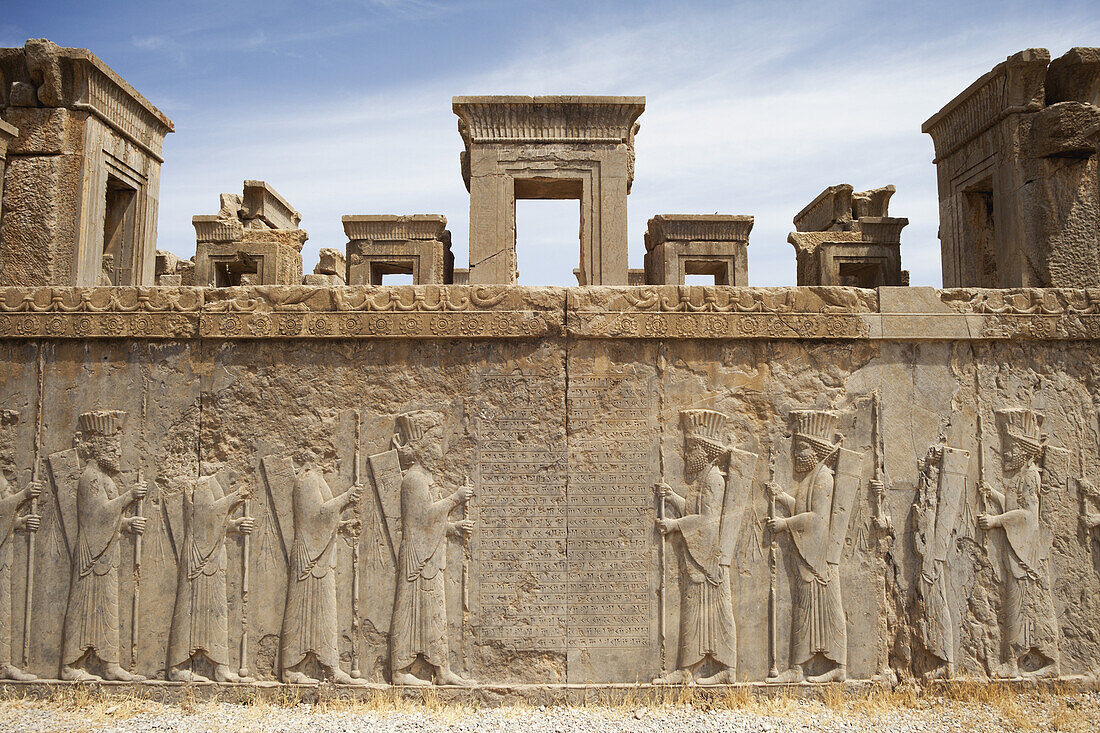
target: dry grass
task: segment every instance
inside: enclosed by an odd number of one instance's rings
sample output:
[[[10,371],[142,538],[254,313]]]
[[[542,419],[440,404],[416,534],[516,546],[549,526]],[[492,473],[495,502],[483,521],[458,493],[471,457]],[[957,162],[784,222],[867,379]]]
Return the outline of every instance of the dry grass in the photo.
[[[1095,731],[1100,717],[1100,697],[1058,687],[1022,689],[1002,684],[958,682],[930,687],[907,686],[868,689],[833,684],[814,691],[813,699],[799,697],[800,689],[736,686],[719,689],[688,687],[620,689],[591,688],[568,704],[562,691],[547,691],[543,698],[504,698],[496,714],[511,719],[529,714],[543,703],[548,707],[588,708],[612,717],[639,714],[661,717],[676,709],[725,710],[789,720],[807,714],[875,721],[905,710],[928,719],[931,728],[937,720],[955,719],[963,728],[1026,731]],[[459,702],[445,700],[439,691],[430,688],[411,694],[393,687],[354,694],[323,687],[313,704],[304,703],[299,693],[291,688],[225,691],[210,699],[203,699],[188,689],[170,703],[155,702],[130,691],[89,687],[61,687],[46,696],[0,699],[0,725],[6,715],[30,709],[56,710],[80,730],[90,730],[141,715],[176,712],[217,720],[225,705],[234,705],[234,720],[240,730],[268,730],[272,718],[290,709],[317,715],[378,715],[423,713],[444,724],[461,722],[485,707],[498,707],[476,696]]]

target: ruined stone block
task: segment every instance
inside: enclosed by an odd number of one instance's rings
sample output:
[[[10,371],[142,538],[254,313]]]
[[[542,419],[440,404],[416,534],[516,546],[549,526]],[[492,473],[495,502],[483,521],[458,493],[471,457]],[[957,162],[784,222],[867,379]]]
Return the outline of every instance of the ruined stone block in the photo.
[[[940,207],[940,235],[944,285],[950,287],[1094,287],[1100,284],[1100,197],[1097,162],[1100,145],[1100,48],[1074,48],[1053,62],[1045,48],[1021,51],[994,67],[923,124],[922,130],[931,136],[935,145]]]
[[[302,248],[309,234],[297,227],[300,217],[273,188],[261,181],[245,181],[245,195],[220,194],[220,212],[214,215],[195,215],[192,220],[196,231],[195,284],[210,287],[226,287],[249,284],[264,285],[289,285],[302,283]],[[288,224],[291,228],[276,228],[272,224]]]
[[[439,215],[349,215],[341,218],[349,241],[347,248],[347,281],[349,285],[383,285],[383,276],[389,274],[407,274],[412,276],[414,284],[443,284],[453,282],[454,258],[450,248],[450,233],[446,228],[446,217]]]
[[[161,150],[165,135],[173,130],[172,122],[88,49],[61,48],[43,39],[27,41],[25,47],[0,50],[0,115],[20,130],[9,146],[6,202],[0,226],[0,285],[153,285]]]
[[[687,275],[702,275],[713,276],[715,285],[747,285],[747,246],[754,219],[751,215],[658,215],[650,219],[645,237],[645,279],[648,284],[661,285],[684,285]]]
[[[787,240],[795,247],[798,285],[846,285],[868,288],[908,285],[908,273],[901,269],[900,242],[901,231],[908,223],[908,219],[887,216],[889,201],[895,190],[893,185],[856,193],[850,184],[840,184],[827,188],[793,218],[797,231],[790,234]]]

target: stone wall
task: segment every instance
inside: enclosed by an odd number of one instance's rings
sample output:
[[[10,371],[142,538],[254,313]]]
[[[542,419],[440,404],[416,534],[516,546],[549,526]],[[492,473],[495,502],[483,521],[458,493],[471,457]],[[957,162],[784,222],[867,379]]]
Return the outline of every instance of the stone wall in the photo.
[[[215,662],[262,680],[330,677],[391,682],[389,638],[396,606],[400,654],[425,652],[401,673],[446,683],[453,672],[484,683],[646,682],[706,657],[694,675],[759,682],[821,647],[804,672],[865,679],[927,674],[982,677],[1091,674],[1100,662],[1100,572],[1090,514],[1100,510],[1089,483],[1100,464],[1097,418],[1100,305],[1092,291],[682,287],[552,288],[433,286],[317,288],[303,287],[208,288],[0,288],[0,456],[11,494],[40,479],[36,532],[20,531],[13,499],[0,502],[8,523],[0,598],[9,607],[10,662],[40,677],[57,678],[63,666],[111,677],[107,662],[162,680],[171,668],[213,677]],[[827,531],[814,541],[812,521],[769,529],[767,516],[787,517],[784,494],[792,495],[791,515],[817,512]],[[705,451],[700,480],[685,482],[685,431]],[[823,447],[807,474],[797,472],[791,444]],[[121,436],[121,460],[115,473],[103,445]],[[125,493],[142,481],[150,491],[136,504]],[[653,486],[663,481],[676,493],[660,501]],[[979,518],[1009,510],[998,528]],[[805,499],[807,479],[826,506]],[[358,479],[365,489],[339,498]]]

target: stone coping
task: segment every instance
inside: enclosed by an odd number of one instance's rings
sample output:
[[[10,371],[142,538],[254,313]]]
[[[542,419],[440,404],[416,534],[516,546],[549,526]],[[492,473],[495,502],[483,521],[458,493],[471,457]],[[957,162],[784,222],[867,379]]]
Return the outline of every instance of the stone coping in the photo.
[[[648,251],[667,241],[715,241],[748,243],[749,236],[754,223],[754,217],[750,215],[737,215],[659,214],[649,219],[645,242]]]
[[[447,222],[446,216],[439,214],[423,214],[405,215],[378,214],[374,215],[343,215],[341,219],[345,233],[350,241],[386,239],[390,240],[440,240],[444,238]]]
[[[452,110],[460,119],[460,131],[467,149],[474,142],[529,142],[630,143],[634,124],[645,108],[645,96],[457,96],[452,99]]]
[[[323,700],[398,701],[476,704],[490,707],[504,704],[521,703],[583,706],[680,704],[722,702],[732,693],[746,692],[756,697],[782,697],[812,700],[835,699],[838,694],[849,700],[884,694],[898,686],[894,683],[866,680],[851,680],[841,683],[769,684],[761,681],[706,686],[656,685],[649,683],[559,684],[516,683],[512,684],[479,684],[471,688],[446,685],[410,686],[370,682],[363,686],[335,685],[327,682],[317,685],[292,685],[270,681],[254,683],[189,683],[149,680],[138,683],[112,682],[69,682],[57,680],[36,680],[28,682],[0,681],[0,699],[47,699],[56,695],[79,691],[101,699],[136,698],[169,704],[196,701],[239,703],[262,700],[278,704],[314,703]],[[1100,691],[1100,682],[1095,677],[1069,676],[1056,679],[1014,680],[967,678],[930,682],[917,686],[921,695],[950,696],[982,689],[1005,689],[1015,692],[1045,691],[1054,694],[1073,694]]]
[[[423,339],[536,339],[552,337],[587,338],[753,340],[759,339],[941,341],[966,340],[1100,340],[1100,290],[1064,289],[1024,289],[1002,290],[884,287],[872,290],[836,286],[767,288],[726,286],[526,287],[520,286],[297,286],[185,287],[0,288],[0,339],[136,338],[141,339],[349,339],[372,338]]]

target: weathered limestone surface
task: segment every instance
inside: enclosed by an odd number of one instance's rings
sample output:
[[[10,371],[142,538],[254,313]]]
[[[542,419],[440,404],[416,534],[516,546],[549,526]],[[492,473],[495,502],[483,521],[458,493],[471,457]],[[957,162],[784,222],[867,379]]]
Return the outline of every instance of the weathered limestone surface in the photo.
[[[2,424],[3,470],[20,524],[0,551],[10,551],[10,625],[0,623],[14,666],[40,677],[140,674],[151,678],[370,681],[481,683],[803,679],[891,679],[913,675],[989,677],[1092,674],[1100,658],[1100,568],[1093,562],[1099,534],[1096,343],[1100,340],[1100,305],[1091,291],[688,287],[534,288],[475,286],[0,289],[0,405],[20,415]],[[115,514],[81,514],[79,495],[117,497]],[[90,566],[97,587],[115,590],[80,595],[70,578]]]
[[[172,122],[88,49],[61,48],[43,39],[28,41],[24,48],[0,49],[0,116],[20,131],[8,146],[0,236],[0,285],[149,285],[153,283],[161,154],[164,136],[173,130]]]
[[[470,194],[470,284],[515,283],[517,276],[515,214],[515,199],[578,199],[580,203],[580,284],[585,285],[627,285],[627,198],[633,179],[635,135],[640,127],[636,121],[644,110],[645,97],[547,96],[481,96],[453,98],[453,105],[465,149],[461,156],[462,175]]]
[[[1095,287],[1100,280],[1100,191],[1097,181],[1100,144],[1100,94],[1097,82],[1100,54],[1095,48],[1075,48],[1051,62],[1047,49],[1029,49],[1013,55],[993,68],[923,124],[922,130],[934,138],[940,202],[940,231],[944,286],[951,287]]]

